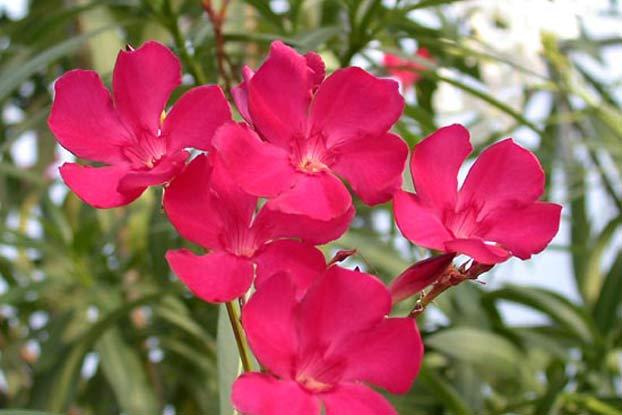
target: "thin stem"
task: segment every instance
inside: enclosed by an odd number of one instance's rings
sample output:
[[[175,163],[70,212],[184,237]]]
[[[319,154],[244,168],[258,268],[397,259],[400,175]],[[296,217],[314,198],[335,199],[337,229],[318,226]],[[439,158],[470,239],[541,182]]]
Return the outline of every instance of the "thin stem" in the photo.
[[[227,302],[226,307],[228,315],[235,338],[239,353],[240,358],[244,372],[249,372],[252,370],[248,347],[237,313],[235,309],[234,302]]]
[[[219,11],[215,10],[212,4],[211,0],[203,0],[202,3],[204,9],[212,25],[215,43],[218,71],[224,82],[226,94],[229,94],[231,86],[231,79],[225,68],[225,62],[229,62],[229,60],[225,50],[225,40],[223,32],[223,28],[229,3],[229,0],[224,0]]]

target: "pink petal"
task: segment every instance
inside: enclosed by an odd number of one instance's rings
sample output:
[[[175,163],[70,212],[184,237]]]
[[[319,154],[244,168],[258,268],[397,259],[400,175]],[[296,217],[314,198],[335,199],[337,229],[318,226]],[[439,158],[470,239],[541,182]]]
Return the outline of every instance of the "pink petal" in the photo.
[[[328,172],[321,172],[312,175],[301,173],[296,173],[297,178],[293,188],[290,190],[285,191],[275,198],[268,201],[267,206],[271,209],[277,210],[287,214],[302,215],[307,216],[312,219],[324,221],[329,221],[342,216],[351,208],[352,204],[351,196],[346,188],[340,180]]]
[[[311,244],[293,240],[278,240],[265,245],[254,257],[256,265],[256,275],[255,286],[258,288],[273,275],[280,272],[285,272],[289,274],[300,295],[304,293],[317,277],[322,274],[326,269],[326,264],[323,253]]]
[[[242,189],[256,196],[272,197],[291,187],[296,173],[289,160],[288,153],[277,146],[261,140],[254,132],[244,125],[231,123],[225,125],[218,130],[214,138],[213,143],[217,150],[220,158],[232,176]]]
[[[126,192],[120,192],[118,189],[119,182],[129,173],[128,166],[123,165],[100,167],[97,168],[84,166],[74,163],[64,163],[60,169],[60,173],[67,186],[74,192],[86,203],[97,208],[109,208],[122,206],[128,204],[140,196],[146,188],[136,188]]]
[[[271,376],[257,373],[247,373],[240,376],[233,385],[232,394],[232,400],[235,408],[244,415],[282,415],[286,414],[307,415],[320,415],[320,402],[312,395],[308,393],[296,383],[291,381],[280,381]]]
[[[253,265],[248,259],[234,256],[227,253],[218,251],[205,255],[196,255],[187,249],[167,251],[166,258],[172,270],[196,296],[209,303],[221,303],[231,301],[245,294],[252,282],[253,276]]]
[[[438,280],[452,262],[455,254],[451,253],[428,258],[418,262],[409,267],[392,282],[390,288],[393,304],[396,304],[407,298],[411,297]]]
[[[443,251],[445,249],[444,242],[453,239],[453,238],[442,222],[439,212],[423,205],[418,196],[401,190],[394,194],[394,213],[396,222],[398,227],[404,236],[413,243],[429,248]]]
[[[325,65],[321,57],[318,53],[314,52],[310,52],[304,55],[308,66],[313,72],[312,78],[314,87],[317,87],[321,84],[325,77],[326,73]]]
[[[94,71],[74,70],[66,73],[54,83],[55,93],[48,124],[60,144],[80,158],[109,163],[114,163],[126,161],[120,148],[131,139],[131,135],[124,126],[115,110],[109,92],[104,86],[98,74]]]
[[[351,222],[355,215],[355,208],[352,206],[342,215],[328,221],[323,221],[310,218],[304,215],[300,215],[288,214],[273,210],[266,206],[259,213],[255,221],[255,226],[263,228],[266,235],[270,235],[266,239],[281,237],[295,237],[316,245],[323,244],[336,240],[346,232]]]
[[[347,367],[342,380],[356,382],[361,381],[368,382],[386,389],[392,393],[407,393],[419,371],[423,355],[423,343],[414,321],[409,318],[390,318],[384,320],[379,324],[371,329],[353,334],[344,340],[333,353],[347,359]]]
[[[478,262],[484,264],[494,264],[503,262],[511,256],[509,252],[498,246],[487,244],[482,239],[455,239],[445,243],[445,251],[463,254],[469,256]]]
[[[278,273],[261,285],[243,308],[242,313],[242,323],[250,345],[259,362],[270,371],[286,379],[293,376],[295,359],[298,347],[297,330],[295,320],[295,308],[298,303],[296,299],[296,287],[290,276],[285,273]]]
[[[398,135],[388,133],[383,136],[373,137],[367,137],[357,140],[347,141],[343,145],[333,149],[333,152],[338,152],[337,162],[331,168],[349,182],[352,188],[366,204],[371,205],[387,202],[401,185],[403,168],[408,154],[408,146]]]
[[[441,128],[420,142],[414,148],[410,166],[416,193],[421,201],[440,211],[455,208],[458,186],[457,178],[460,167],[466,158],[472,151],[472,147],[470,143],[468,130],[461,125],[454,124],[447,127]]]
[[[380,79],[359,68],[353,67],[337,70],[323,82],[319,88],[311,109],[311,123],[312,133],[321,133],[327,136],[327,147],[331,147],[349,140],[353,140],[367,136],[380,136],[387,132],[400,117],[404,106],[404,101],[399,91],[397,82],[387,79]]]
[[[231,89],[231,94],[238,111],[245,121],[251,125],[253,125],[248,106],[248,83],[250,79],[254,76],[254,71],[245,65],[242,69],[243,82],[236,86]]]
[[[181,67],[177,58],[166,46],[154,41],[145,42],[139,49],[131,51],[119,51],[113,74],[113,89],[116,106],[124,120],[137,133],[146,131],[157,137],[160,126],[160,118],[171,93],[181,82]]]
[[[505,248],[511,251],[512,255],[525,259],[530,258],[532,254],[538,253],[545,249],[556,234],[559,228],[561,211],[562,207],[556,204],[543,202],[537,202],[523,207],[507,208],[500,208],[493,211],[485,218],[483,226],[490,230],[480,237],[499,243]]]
[[[326,415],[400,415],[383,396],[371,389],[363,385],[351,384],[342,384],[335,390],[322,395],[321,398],[324,404]]]
[[[482,152],[469,172],[460,193],[459,207],[472,205],[478,207],[481,217],[497,207],[512,205],[519,203],[530,203],[535,201],[543,194],[545,181],[544,172],[536,156],[531,152],[519,146],[511,139],[506,139],[491,146]]]
[[[313,86],[313,72],[308,68],[306,59],[291,48],[279,41],[274,41],[271,46],[270,53],[266,61],[257,71],[248,83],[248,104],[253,124],[264,138],[268,141],[286,147],[288,142],[296,135],[305,131],[307,110],[311,99],[311,90]]]
[[[380,323],[389,312],[391,307],[390,294],[382,282],[372,275],[360,272],[348,270],[334,265],[310,288],[300,305],[299,314],[299,329],[303,343],[303,354],[316,352],[317,348],[339,343],[353,333],[370,328]]]
[[[181,149],[190,147],[205,151],[210,150],[212,139],[217,129],[226,122],[231,120],[231,111],[221,88],[217,86],[204,85],[189,90],[177,101],[165,119],[162,134],[167,138],[167,153],[175,152]]]
[[[167,156],[160,160],[154,168],[142,170],[132,170],[125,176],[121,180],[119,184],[119,191],[124,192],[129,192],[135,189],[148,187],[148,186],[164,184],[173,179],[184,167],[189,155],[187,151],[182,150]]]
[[[214,249],[221,248],[220,235],[223,231],[223,224],[219,211],[221,207],[210,189],[213,169],[211,161],[205,156],[199,156],[192,161],[185,170],[165,189],[163,201],[163,205],[169,219],[179,233],[185,238],[206,248]]]

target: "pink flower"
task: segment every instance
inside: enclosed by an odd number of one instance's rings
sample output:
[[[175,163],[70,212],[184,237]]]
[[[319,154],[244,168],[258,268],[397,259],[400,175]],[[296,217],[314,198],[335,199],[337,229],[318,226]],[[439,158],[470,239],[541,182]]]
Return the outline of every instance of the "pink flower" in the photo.
[[[423,345],[414,321],[407,318],[386,318],[391,308],[390,294],[382,282],[370,275],[333,266],[315,280],[303,297],[297,296],[296,285],[287,273],[276,274],[259,288],[242,310],[242,321],[251,349],[266,372],[242,374],[233,385],[232,398],[235,408],[245,415],[319,415],[323,404],[326,415],[392,415],[397,413],[385,399],[363,382],[382,387],[393,393],[407,392],[418,372],[423,354]]]
[[[460,166],[472,150],[468,131],[462,126],[457,124],[439,129],[414,147],[410,168],[417,194],[413,194],[399,190],[394,197],[394,211],[398,227],[407,239],[419,245],[440,251],[466,254],[482,264],[496,264],[514,256],[525,259],[543,250],[557,233],[560,221],[561,205],[537,201],[544,192],[545,179],[543,169],[534,154],[518,145],[511,139],[502,140],[483,151],[469,172],[462,187],[458,192],[457,177]]]
[[[404,91],[410,88],[421,79],[420,72],[428,69],[423,64],[418,61],[405,59],[393,54],[388,53],[384,55],[383,63],[389,74],[399,79],[402,84]],[[431,55],[427,48],[419,48],[416,53],[417,57],[427,60],[431,60]]]
[[[314,219],[329,220],[342,215],[350,209],[352,202],[349,192],[336,175],[345,179],[366,204],[375,204],[388,201],[401,183],[401,175],[408,151],[404,142],[398,136],[387,132],[400,116],[404,105],[396,82],[375,77],[361,69],[353,67],[339,70],[324,80],[324,64],[317,54],[300,55],[280,42],[273,42],[268,60],[254,73],[246,67],[243,73],[245,81],[232,91],[240,112],[253,127],[254,131],[241,125],[230,124],[220,129],[214,140],[214,145],[235,179],[245,191],[258,196],[270,198],[267,206],[285,213],[306,215]]]
[[[128,204],[138,197],[148,186],[166,183],[182,169],[188,156],[184,148],[191,147],[203,150],[209,149],[211,138],[218,127],[231,118],[230,109],[220,88],[216,86],[202,86],[191,89],[180,98],[163,121],[164,112],[170,93],[181,83],[181,69],[179,61],[171,51],[157,42],[147,42],[137,50],[119,52],[113,75],[114,100],[95,71],[75,70],[65,73],[55,84],[55,95],[48,123],[60,144],[78,157],[103,163],[105,167],[88,167],[66,162],[60,169],[64,181],[86,203],[99,208],[108,208]]]
[[[416,294],[439,279],[451,264],[455,254],[449,253],[425,259],[414,264],[401,273],[390,285],[390,290],[394,305]]]
[[[246,194],[235,185],[216,157],[201,155],[194,159],[183,172],[172,181],[164,194],[164,208],[170,220],[183,237],[209,250],[207,255],[197,255],[186,249],[168,251],[166,258],[175,273],[197,297],[209,302],[226,302],[241,296],[247,291],[256,275],[256,287],[277,271],[292,271],[298,278],[297,283],[303,289],[309,284],[313,275],[327,267],[322,253],[307,242],[278,238],[295,235],[315,244],[339,237],[347,228],[354,213],[353,208],[342,216],[330,222],[320,222],[272,211],[265,206],[256,214],[257,197]]]

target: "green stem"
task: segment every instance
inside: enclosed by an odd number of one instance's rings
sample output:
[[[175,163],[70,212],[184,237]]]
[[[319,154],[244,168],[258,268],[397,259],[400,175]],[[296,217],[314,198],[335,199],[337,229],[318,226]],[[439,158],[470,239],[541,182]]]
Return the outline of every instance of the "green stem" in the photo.
[[[244,372],[250,372],[252,369],[250,356],[248,347],[240,322],[233,302],[227,302],[226,307],[228,315],[235,338],[239,353],[240,358]]]

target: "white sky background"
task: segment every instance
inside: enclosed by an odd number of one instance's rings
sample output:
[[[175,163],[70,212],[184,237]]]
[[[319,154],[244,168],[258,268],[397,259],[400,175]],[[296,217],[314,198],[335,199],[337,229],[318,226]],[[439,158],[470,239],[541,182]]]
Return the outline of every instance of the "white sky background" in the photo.
[[[604,14],[604,10],[611,10],[609,0],[474,0],[459,3],[449,8],[449,14],[462,15],[465,9],[477,5],[482,11],[472,16],[471,21],[485,38],[494,39],[493,47],[501,52],[511,53],[514,59],[523,59],[525,64],[537,69],[537,57],[539,50],[541,29],[552,32],[563,38],[575,38],[579,33],[579,21],[583,22],[587,32],[596,37],[622,36],[622,17],[612,18]],[[573,281],[569,255],[561,250],[550,249],[530,261],[511,260],[497,268],[484,278],[492,288],[508,283],[545,287],[559,292],[575,300],[579,298]],[[604,54],[604,65],[589,65],[599,77],[609,80],[622,80],[622,48],[608,48]],[[608,202],[595,179],[590,191],[589,202],[590,213],[595,222],[602,226],[616,212]],[[13,146],[12,153],[19,164],[25,167],[33,164],[36,159],[35,145],[37,137],[34,133],[26,133]],[[440,90],[436,101],[440,111],[454,112],[460,110],[460,104],[467,109],[471,103],[463,99],[459,92],[450,87]],[[538,321],[539,316],[509,305],[503,309],[508,322],[522,324]],[[0,10],[4,10],[11,19],[20,19],[27,11],[27,0],[0,0]],[[511,31],[498,32],[491,23],[491,18],[498,15],[506,15]],[[554,245],[565,246],[569,244],[569,225],[563,222],[560,232],[553,242]],[[533,143],[534,138],[527,129],[519,129],[514,135],[515,139],[527,146]],[[18,120],[23,116],[16,107],[4,108],[2,115],[5,119]],[[434,25],[438,18],[426,11],[414,14],[413,18]],[[529,112],[529,117],[536,120],[546,107],[547,102],[537,102]],[[512,95],[511,87],[500,82],[498,96]],[[57,197],[62,197],[66,190],[60,183],[51,189]],[[495,74],[496,69],[491,67],[489,75],[496,87],[495,76],[503,78],[503,73]],[[288,4],[280,0],[271,2],[276,10]],[[59,160],[65,160],[71,157],[67,152],[59,149]],[[555,189],[555,183],[561,181],[562,177],[547,178]],[[561,203],[565,196],[556,191],[555,196]],[[621,237],[618,233],[616,246],[620,246]],[[411,42],[410,47],[415,48],[415,42]],[[617,96],[622,96],[621,91],[616,91]],[[385,0],[390,4],[396,0]]]

